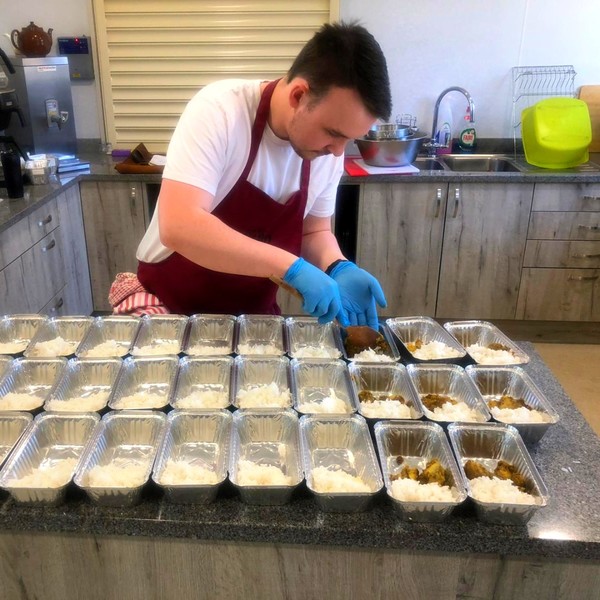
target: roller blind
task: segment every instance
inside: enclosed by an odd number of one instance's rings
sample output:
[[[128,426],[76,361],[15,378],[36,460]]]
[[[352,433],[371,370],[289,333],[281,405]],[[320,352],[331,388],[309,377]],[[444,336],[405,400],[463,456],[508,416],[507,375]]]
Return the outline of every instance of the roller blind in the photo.
[[[189,99],[204,85],[222,78],[274,78],[284,74],[303,45],[322,24],[338,18],[340,0],[271,0],[249,1],[237,0],[93,0],[102,99],[106,138],[115,148],[128,149],[143,141],[152,152],[164,152],[180,115]]]

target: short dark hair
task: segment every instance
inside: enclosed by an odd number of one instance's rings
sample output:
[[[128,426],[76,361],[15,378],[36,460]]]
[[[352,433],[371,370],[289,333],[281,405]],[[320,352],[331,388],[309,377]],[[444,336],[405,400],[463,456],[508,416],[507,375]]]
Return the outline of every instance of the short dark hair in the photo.
[[[306,44],[295,59],[286,76],[288,82],[295,77],[304,77],[308,82],[314,97],[319,100],[334,86],[356,90],[363,102],[365,107],[373,116],[386,121],[390,118],[392,102],[386,60],[380,46],[371,33],[356,23],[341,23],[324,24]]]

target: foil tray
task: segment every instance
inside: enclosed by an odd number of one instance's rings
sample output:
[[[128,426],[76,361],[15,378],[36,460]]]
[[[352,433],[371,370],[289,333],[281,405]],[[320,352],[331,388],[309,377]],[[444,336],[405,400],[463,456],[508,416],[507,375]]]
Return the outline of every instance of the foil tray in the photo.
[[[384,364],[400,361],[402,359],[396,343],[390,329],[386,326],[380,324],[379,328],[379,332],[384,338],[390,349],[390,354],[385,354],[392,360],[386,361],[374,361],[377,365],[381,362]],[[365,363],[371,361],[355,356],[350,357],[345,346],[345,342],[347,335],[347,330],[342,327],[340,334],[342,344],[343,358],[348,361]]]
[[[30,343],[24,352],[24,356],[31,358],[40,358],[63,357],[74,356],[79,345],[81,343],[93,321],[93,317],[78,316],[80,317],[55,317],[44,320],[40,325]],[[45,345],[58,337],[66,342],[64,347],[56,350]]]
[[[30,413],[14,411],[16,412],[0,413],[0,468],[31,422],[33,417]]]
[[[188,317],[177,315],[146,315],[141,318],[141,322],[131,350],[133,356],[158,356],[179,354],[181,352],[188,323]]]
[[[290,381],[290,363],[289,358],[268,356],[264,357],[239,355],[234,359],[234,373],[232,395],[232,404],[237,408],[277,408],[281,409],[292,406],[292,397]],[[246,405],[240,396],[240,392],[263,388],[275,384],[278,394],[282,396],[287,394],[287,400],[284,407],[279,404],[279,397],[272,403],[267,399],[267,403],[260,406]],[[264,395],[268,396],[266,390]]]
[[[221,485],[226,478],[229,459],[232,416],[228,410],[207,410],[202,412],[181,410],[173,410],[168,415],[165,433],[162,444],[158,451],[151,478],[165,491],[167,499],[174,503],[195,504],[206,504],[214,500]],[[200,467],[216,474],[216,481],[212,483],[204,483],[200,480],[193,481],[185,480],[188,468]],[[184,480],[178,482],[176,477],[169,477],[169,468],[175,464],[184,472]],[[193,480],[193,473],[188,474]]]
[[[76,356],[80,358],[122,358],[130,352],[139,327],[141,322],[137,317],[114,315],[115,316],[96,317],[92,323],[85,337],[76,351]]]
[[[242,315],[237,318],[237,324],[235,338],[235,353],[242,355],[250,355],[254,356],[269,355],[279,356],[285,354],[286,350],[286,344],[284,338],[284,320],[282,316],[268,315]]]
[[[287,353],[292,358],[326,358],[333,359],[340,358],[343,353],[343,346],[339,326],[335,323],[320,324],[316,317],[288,317],[285,321],[285,326],[287,342]]]
[[[259,505],[281,505],[290,501],[293,492],[303,479],[300,452],[298,416],[292,409],[276,410],[241,410],[236,411],[233,415],[232,444],[229,468],[229,477],[245,503]],[[289,478],[289,483],[281,485],[249,485],[240,480],[240,461],[246,461],[260,466],[276,468]]]
[[[188,331],[183,348],[184,353],[191,356],[203,356],[226,355],[233,353],[234,345],[234,336],[236,320],[235,316],[229,315],[197,314],[190,317]]]
[[[12,315],[5,315],[0,317],[0,355],[8,355],[17,356],[22,354],[30,343],[41,324],[47,320],[47,317],[36,314],[16,314]]]

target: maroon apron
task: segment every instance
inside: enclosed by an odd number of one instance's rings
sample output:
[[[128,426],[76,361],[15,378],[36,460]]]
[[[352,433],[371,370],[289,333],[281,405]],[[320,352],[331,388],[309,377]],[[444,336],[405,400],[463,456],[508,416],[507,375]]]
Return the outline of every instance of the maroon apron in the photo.
[[[277,286],[267,278],[222,273],[201,266],[175,252],[159,263],[138,262],[138,278],[144,287],[159,298],[171,312],[182,314],[206,313],[243,314],[281,314],[276,301]],[[245,168],[234,186],[212,213],[231,228],[253,239],[268,243],[299,256],[301,248],[303,223],[309,182],[310,162],[303,159],[301,170],[300,189],[292,194],[285,204],[277,202],[247,180],[256,156],[268,118],[271,98],[277,81],[271,81],[262,94],[252,129],[250,153]]]

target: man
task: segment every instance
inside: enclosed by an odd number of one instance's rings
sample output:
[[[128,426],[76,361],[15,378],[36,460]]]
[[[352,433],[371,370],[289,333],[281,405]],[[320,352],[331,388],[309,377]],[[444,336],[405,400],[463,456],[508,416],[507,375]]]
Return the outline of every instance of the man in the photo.
[[[388,120],[392,107],[386,62],[378,43],[362,26],[341,23],[323,26],[300,52],[284,79],[272,81],[225,80],[205,86],[187,105],[170,142],[157,210],[137,252],[139,282],[173,313],[279,314],[275,286],[269,277],[281,278],[302,294],[304,310],[324,323],[336,318],[344,325],[354,324],[378,327],[376,305],[385,306],[385,297],[377,279],[344,257],[330,228],[336,191],[343,169],[343,153],[347,141],[365,135],[377,118]]]

